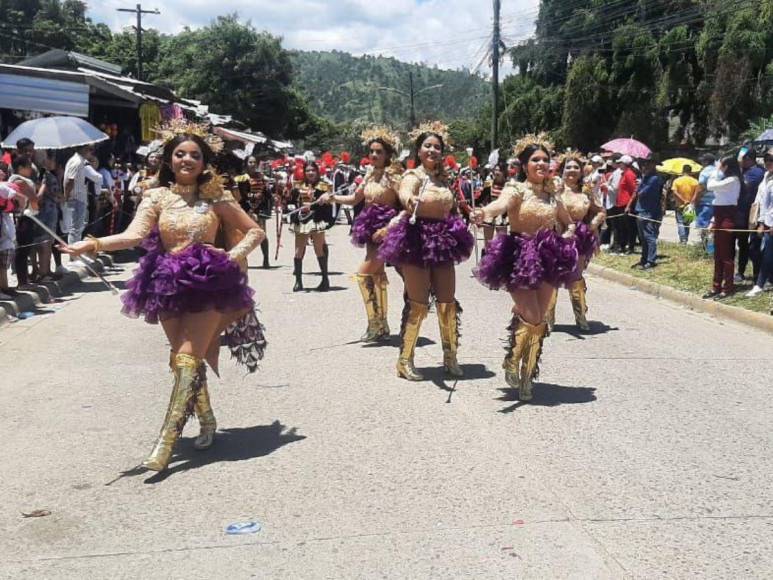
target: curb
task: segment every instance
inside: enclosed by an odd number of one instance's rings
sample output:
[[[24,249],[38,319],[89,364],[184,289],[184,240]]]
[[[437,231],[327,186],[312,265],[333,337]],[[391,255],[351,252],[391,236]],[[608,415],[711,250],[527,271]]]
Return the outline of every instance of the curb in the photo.
[[[591,263],[587,270],[590,274],[628,287],[649,294],[658,298],[666,299],[687,307],[695,311],[705,313],[719,319],[730,320],[756,328],[773,334],[773,316],[763,314],[724,304],[714,301],[706,300],[692,294],[663,285]]]
[[[51,302],[53,298],[59,297],[66,294],[69,289],[75,286],[85,279],[92,277],[85,267],[80,266],[75,268],[57,281],[33,285],[30,290],[19,291],[19,295],[12,300],[6,300],[0,301],[0,328],[11,322],[9,318],[16,317],[22,312],[34,310],[44,304]],[[104,272],[105,268],[113,266],[113,260],[108,254],[102,254],[97,257],[94,267],[100,273]]]

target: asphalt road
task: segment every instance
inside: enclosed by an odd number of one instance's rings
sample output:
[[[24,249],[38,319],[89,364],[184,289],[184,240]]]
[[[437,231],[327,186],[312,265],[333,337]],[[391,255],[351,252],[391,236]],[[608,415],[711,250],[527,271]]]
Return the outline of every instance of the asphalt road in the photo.
[[[411,383],[395,378],[396,344],[373,347],[356,343],[365,326],[359,292],[349,277],[362,254],[346,241],[346,227],[337,227],[330,238],[334,292],[292,294],[290,236],[278,270],[250,270],[271,344],[260,373],[248,377],[224,359],[221,379],[211,379],[212,400],[221,430],[214,449],[199,453],[191,447],[197,424],[191,420],[171,469],[160,477],[133,469],[150,450],[162,420],[171,384],[162,330],[121,316],[118,301],[92,280],[36,317],[0,329],[3,444],[0,448],[4,502],[0,503],[0,578],[653,578],[761,578],[773,575],[773,462],[770,430],[773,341],[765,333],[715,320],[597,279],[589,279],[592,333],[578,334],[572,325],[567,293],[560,294],[557,331],[547,340],[534,404],[522,405],[506,390],[501,365],[510,297],[484,289],[470,277],[471,262],[458,269],[458,297],[464,307],[460,360],[468,376],[457,383],[443,380],[439,365],[442,357],[434,312],[425,323],[416,366],[427,370],[427,382]],[[395,333],[399,325],[401,286],[392,275],[390,320]],[[248,535],[226,535],[229,523],[259,521],[262,530]],[[316,285],[316,264],[309,252],[306,285]],[[132,264],[111,276],[125,281]],[[49,510],[48,516],[24,518],[35,510]]]

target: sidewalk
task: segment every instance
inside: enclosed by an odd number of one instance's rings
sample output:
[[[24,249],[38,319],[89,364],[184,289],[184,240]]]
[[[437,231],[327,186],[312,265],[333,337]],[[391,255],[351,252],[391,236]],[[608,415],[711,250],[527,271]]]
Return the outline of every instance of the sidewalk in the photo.
[[[53,299],[67,294],[69,290],[86,278],[93,277],[84,265],[75,265],[70,272],[66,274],[58,281],[33,284],[26,290],[18,290],[18,295],[9,300],[0,300],[0,327],[28,313],[34,313],[44,304],[50,303]],[[94,267],[98,272],[102,273],[113,266],[113,261],[111,255],[103,254],[97,257]],[[15,277],[9,273],[9,283],[16,285]]]

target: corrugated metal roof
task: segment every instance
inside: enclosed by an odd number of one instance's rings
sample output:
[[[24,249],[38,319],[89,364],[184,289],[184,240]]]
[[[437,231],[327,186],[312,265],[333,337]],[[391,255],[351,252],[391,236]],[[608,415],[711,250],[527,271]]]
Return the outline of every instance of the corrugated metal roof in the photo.
[[[46,78],[0,73],[0,108],[25,110],[82,117],[87,117],[89,112],[89,86],[82,83]]]

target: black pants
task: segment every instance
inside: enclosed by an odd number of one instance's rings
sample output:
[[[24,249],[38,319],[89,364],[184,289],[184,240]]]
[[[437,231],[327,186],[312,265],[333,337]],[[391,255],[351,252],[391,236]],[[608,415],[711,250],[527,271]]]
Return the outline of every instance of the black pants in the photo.
[[[621,251],[629,251],[634,252],[638,227],[636,217],[626,214],[613,220],[615,240],[614,246]],[[616,208],[618,216],[624,213],[624,208]]]
[[[761,258],[761,237],[758,233],[740,232],[734,234],[738,266],[737,270],[739,274],[745,275],[748,264],[751,260],[754,280],[756,280],[759,274]]]
[[[18,284],[23,286],[29,282],[28,265],[31,248],[31,245],[34,241],[35,226],[33,221],[29,218],[22,216],[18,221],[16,225],[16,234],[17,248],[15,254],[15,266]]]

